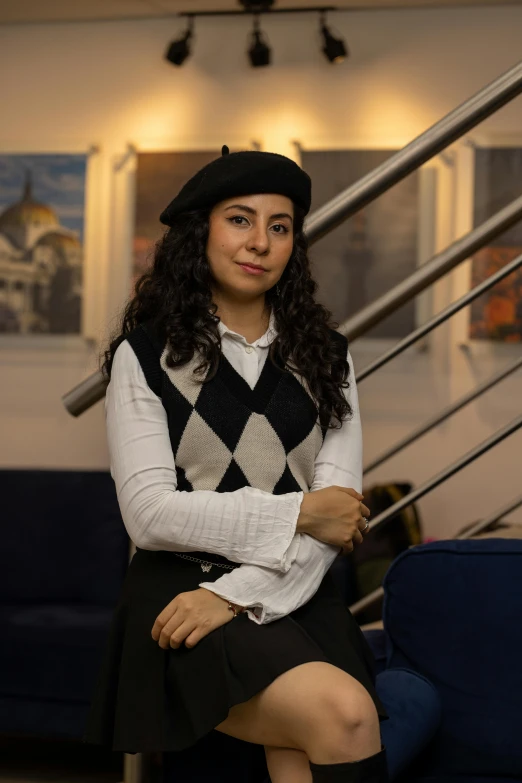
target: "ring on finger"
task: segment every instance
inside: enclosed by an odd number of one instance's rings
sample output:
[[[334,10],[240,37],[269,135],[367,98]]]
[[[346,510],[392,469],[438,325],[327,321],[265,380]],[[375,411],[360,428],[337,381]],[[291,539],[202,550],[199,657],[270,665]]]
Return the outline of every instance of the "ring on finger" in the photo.
[[[367,518],[366,517],[362,517],[362,518],[365,523],[365,527],[363,529],[362,527],[362,532],[366,532],[368,529],[370,524]]]

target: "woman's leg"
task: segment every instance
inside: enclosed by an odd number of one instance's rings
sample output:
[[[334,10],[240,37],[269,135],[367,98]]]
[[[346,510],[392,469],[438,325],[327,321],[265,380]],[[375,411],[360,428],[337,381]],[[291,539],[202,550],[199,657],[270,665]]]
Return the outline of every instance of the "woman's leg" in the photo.
[[[279,676],[266,688],[248,701],[232,707],[227,718],[215,729],[248,742],[303,751],[311,762],[318,764],[332,764],[355,761],[367,758],[380,751],[380,732],[378,715],[373,701],[364,687],[354,678],[339,668],[325,662],[310,662],[291,669]]]
[[[265,746],[265,752],[270,779],[271,783],[312,783],[312,776],[308,757],[303,751],[272,746]]]

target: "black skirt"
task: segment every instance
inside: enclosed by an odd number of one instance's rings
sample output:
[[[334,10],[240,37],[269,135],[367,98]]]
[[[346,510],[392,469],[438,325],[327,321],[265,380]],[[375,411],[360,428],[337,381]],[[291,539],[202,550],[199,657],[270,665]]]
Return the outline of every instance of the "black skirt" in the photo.
[[[266,625],[258,625],[244,613],[204,637],[195,647],[164,650],[151,638],[151,631],[156,617],[177,594],[197,589],[201,581],[216,581],[225,571],[214,565],[209,573],[203,573],[200,565],[165,551],[138,550],[131,561],[114,615],[83,741],[130,753],[179,751],[191,746],[225,720],[231,707],[250,699],[287,670],[304,663],[314,661],[328,662],[349,673],[365,687],[374,701],[380,718],[388,717],[375,691],[372,654],[358,625],[343,603],[341,595],[329,572],[309,602],[287,616]],[[226,559],[210,555],[209,561],[229,563]]]

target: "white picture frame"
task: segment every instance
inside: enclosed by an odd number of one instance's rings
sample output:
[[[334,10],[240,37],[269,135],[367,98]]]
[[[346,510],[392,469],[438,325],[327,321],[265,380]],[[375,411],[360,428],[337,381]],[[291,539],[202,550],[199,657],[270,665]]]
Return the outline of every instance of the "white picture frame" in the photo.
[[[426,409],[441,409],[450,402],[451,391],[447,376],[450,353],[449,325],[445,323],[411,346],[363,381],[360,396],[365,421],[387,424],[392,420],[399,431],[426,417]],[[447,248],[454,239],[454,199],[456,168],[456,158],[454,149],[447,149],[419,167],[419,193],[417,266],[422,265]],[[415,298],[415,326],[419,326],[445,307],[451,300],[450,279],[446,276]],[[395,345],[402,338],[378,338],[362,336],[350,341],[350,350],[357,374]],[[369,149],[390,150],[402,149],[408,140],[389,138],[388,143],[377,143],[351,138],[335,146],[336,149],[365,150]],[[330,140],[313,139],[307,140],[294,140],[296,162],[302,164],[301,149],[317,150],[334,148]],[[383,388],[386,388],[386,401],[383,405]]]
[[[177,153],[182,152],[199,153],[215,150],[218,157],[224,143],[208,137],[203,136],[199,138],[176,139],[175,143],[170,143],[163,137],[143,139],[138,142],[129,141],[126,148],[112,154],[110,162],[110,209],[112,230],[109,241],[111,257],[113,261],[108,272],[107,299],[106,307],[107,317],[106,330],[111,331],[116,328],[120,314],[130,296],[133,276],[133,249],[136,201],[136,178],[138,158],[139,153]],[[231,134],[227,138],[227,145],[232,149],[261,149],[260,141],[236,137]]]
[[[100,252],[100,235],[98,223],[98,214],[102,208],[103,194],[103,156],[100,146],[91,140],[84,139],[70,140],[45,144],[36,143],[3,142],[1,155],[86,155],[83,258],[82,263],[82,299],[81,326],[79,334],[34,334],[0,333],[0,350],[5,358],[13,360],[14,354],[20,352],[19,357],[20,362],[26,361],[25,354],[42,352],[41,355],[66,352],[71,360],[79,352],[80,361],[84,361],[85,353],[95,349],[97,326],[103,317],[103,292],[100,292],[100,280],[103,288],[103,256]]]
[[[456,146],[457,171],[455,201],[455,240],[474,229],[475,158],[476,150],[482,148],[522,148],[522,134],[505,134],[481,131],[476,131],[461,140]],[[520,351],[520,343],[511,343],[485,339],[475,339],[470,336],[470,318],[471,310],[468,306],[455,315],[452,320],[451,337],[455,345],[472,357],[480,358],[484,357],[501,360],[516,356]],[[468,258],[452,272],[452,298],[455,299],[469,292],[472,285],[472,258]]]
[[[437,158],[418,169],[418,209],[417,232],[416,267],[420,266],[433,257],[437,249],[439,201],[439,169],[444,166],[444,162]],[[342,151],[355,152],[359,150],[364,152],[383,151],[395,152],[401,147],[388,144],[371,145],[358,141],[333,148],[331,144],[322,144],[318,141],[306,146],[304,142],[295,140],[296,161],[303,166],[303,152]],[[414,328],[428,320],[433,313],[433,295],[430,289],[415,298],[413,324]],[[378,355],[388,349],[402,337],[371,337],[363,336],[357,341],[364,344],[367,350]],[[414,347],[414,351],[425,350],[429,344],[429,338],[425,338]]]

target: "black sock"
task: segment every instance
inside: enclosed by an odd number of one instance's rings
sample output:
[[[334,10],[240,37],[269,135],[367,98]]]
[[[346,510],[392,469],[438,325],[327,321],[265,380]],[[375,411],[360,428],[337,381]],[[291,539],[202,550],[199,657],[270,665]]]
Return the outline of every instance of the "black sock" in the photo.
[[[380,752],[368,758],[353,762],[346,762],[335,764],[315,764],[310,761],[310,768],[312,772],[313,783],[388,783],[389,780],[386,759],[386,752],[383,747]]]

